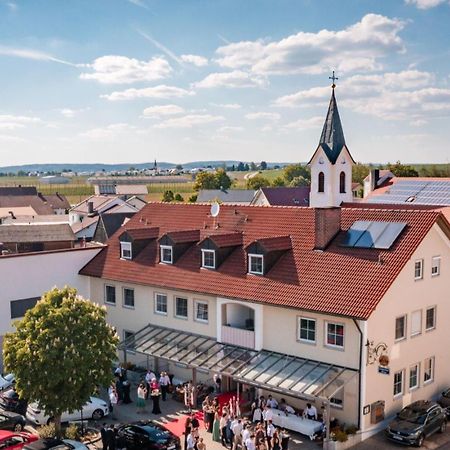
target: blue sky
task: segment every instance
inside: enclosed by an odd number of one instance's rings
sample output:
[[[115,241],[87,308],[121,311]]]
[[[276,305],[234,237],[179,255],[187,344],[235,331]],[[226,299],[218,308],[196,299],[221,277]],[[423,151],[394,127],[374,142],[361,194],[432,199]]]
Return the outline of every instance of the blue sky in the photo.
[[[325,115],[330,94],[329,74],[335,68],[338,78],[336,94],[347,143],[355,159],[364,162],[450,162],[450,0],[66,0],[0,0],[0,165],[40,162],[144,162],[154,160],[178,162],[202,160],[306,161],[315,150]]]

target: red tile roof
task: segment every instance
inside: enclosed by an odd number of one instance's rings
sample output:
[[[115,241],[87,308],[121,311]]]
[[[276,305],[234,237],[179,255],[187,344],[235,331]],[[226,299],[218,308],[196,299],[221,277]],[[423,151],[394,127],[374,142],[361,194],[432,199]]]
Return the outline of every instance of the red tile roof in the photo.
[[[254,241],[258,243],[263,247],[266,252],[279,251],[283,251],[291,249],[292,245],[291,240],[289,236],[277,236],[273,237],[258,239]]]
[[[236,232],[234,233],[230,233],[212,234],[205,236],[203,240],[209,239],[214,242],[215,245],[219,248],[223,248],[237,246],[242,245],[243,241],[242,232]]]
[[[156,239],[159,235],[159,229],[156,227],[144,227],[142,226],[137,228],[133,228],[131,223],[130,227],[121,227],[126,229],[119,234],[121,235],[126,233],[133,241],[152,239]],[[132,222],[135,223],[135,221]]]
[[[146,206],[108,241],[108,245],[79,272],[84,275],[145,285],[196,292],[326,313],[364,319],[368,318],[422,240],[436,222],[448,224],[443,215],[436,211],[398,209],[394,206],[384,209],[342,208],[342,230],[325,251],[314,251],[315,239],[315,216],[313,208],[295,207],[222,206],[218,218],[210,217],[210,205],[151,203]],[[218,270],[201,270],[201,253],[198,246],[193,246],[173,265],[158,264],[158,252],[156,240],[151,241],[133,261],[119,260],[119,245],[118,236],[124,228],[134,228],[143,221],[147,221],[149,227],[159,227],[159,237],[169,231],[201,228],[201,239],[219,228],[223,233],[243,232],[243,245],[236,248],[226,259]],[[407,222],[408,226],[389,250],[346,248],[338,245],[346,230],[357,220]],[[292,250],[285,252],[266,276],[257,276],[246,273],[245,247],[256,239],[280,236],[291,236]]]
[[[196,229],[198,230],[186,230],[169,232],[165,233],[171,240],[174,244],[182,244],[187,243],[198,242],[200,238],[200,230]]]
[[[309,206],[310,186],[302,186],[300,187],[265,187],[261,188],[262,192],[271,206]]]

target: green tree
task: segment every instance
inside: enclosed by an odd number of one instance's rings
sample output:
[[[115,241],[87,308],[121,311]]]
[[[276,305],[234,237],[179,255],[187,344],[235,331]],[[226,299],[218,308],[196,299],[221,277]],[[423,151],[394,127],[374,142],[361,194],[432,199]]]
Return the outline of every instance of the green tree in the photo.
[[[54,418],[56,430],[59,436],[61,415],[65,411],[71,412],[80,410],[99,386],[107,386],[112,381],[111,364],[115,357],[118,338],[113,328],[106,323],[106,309],[78,296],[76,289],[66,287],[62,289],[55,288],[45,293],[35,307],[27,311],[23,319],[15,323],[16,331],[5,335],[4,342],[4,359],[6,371],[14,371],[16,379],[16,389],[20,397],[37,402],[47,415]]]
[[[292,187],[309,186],[310,184],[310,179],[308,179],[302,176],[297,176],[290,181],[289,186]]]
[[[409,165],[405,165],[403,164],[399,161],[398,161],[394,164],[392,164],[388,163],[386,167],[389,170],[397,177],[418,177],[419,175],[417,171],[413,166]]]
[[[283,173],[284,177],[289,183],[293,181],[294,178],[301,177],[309,181],[311,177],[310,171],[308,167],[304,165],[298,164],[292,164],[285,167],[284,166]]]
[[[352,181],[360,184],[363,185],[364,178],[368,176],[370,171],[372,167],[358,162],[352,167]]]
[[[267,170],[267,162],[265,161],[261,161],[260,165],[260,169],[263,170]]]
[[[194,194],[190,196],[188,200],[189,203],[195,203],[197,201],[198,195],[196,194]]]
[[[171,190],[167,190],[163,193],[162,202],[170,202],[174,201],[174,194]]]
[[[251,162],[250,165],[250,170],[255,171],[257,170],[257,165],[253,162]]]
[[[174,197],[174,200],[178,202],[184,202],[184,198],[182,197],[180,193],[176,193]]]
[[[266,187],[270,186],[270,181],[265,177],[261,175],[255,175],[254,177],[248,178],[246,183],[247,189],[251,189],[256,190],[261,188],[262,187]]]
[[[179,165],[176,165],[176,169],[179,171],[182,171],[183,170],[183,166],[181,164],[177,164]]]
[[[286,185],[286,182],[284,178],[280,176],[279,176],[274,179],[273,178],[272,185],[274,187],[282,187]]]
[[[200,172],[196,177],[194,184],[194,190],[197,191],[204,189],[223,189],[225,190],[230,188],[232,184],[232,180],[230,178],[226,173],[224,169],[218,169],[215,173],[207,172]]]

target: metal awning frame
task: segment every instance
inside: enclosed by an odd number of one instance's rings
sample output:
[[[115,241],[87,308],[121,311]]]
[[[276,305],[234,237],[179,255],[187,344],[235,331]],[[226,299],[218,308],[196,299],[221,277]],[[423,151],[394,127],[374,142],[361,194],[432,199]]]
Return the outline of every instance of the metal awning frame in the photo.
[[[149,324],[119,344],[118,348],[124,352],[125,361],[128,351],[158,358],[193,369],[203,369],[229,376],[238,382],[254,386],[269,391],[279,392],[285,395],[311,401],[317,400],[328,401],[344,388],[359,372],[354,369],[323,362],[266,350],[256,350],[234,345],[217,342],[214,338],[188,332],[184,332],[156,325]],[[285,363],[261,383],[255,380],[280,362],[284,359]],[[336,371],[330,379],[310,393],[306,392],[330,371]],[[284,374],[281,381],[270,385],[269,382],[293,364],[295,368]],[[340,379],[342,383],[329,395],[322,394]],[[306,379],[305,385],[298,390],[291,389],[300,383]],[[311,379],[307,378],[318,368],[321,369],[318,375]],[[306,372],[301,373],[302,368],[309,363],[313,365]],[[300,372],[299,377],[292,381],[290,380],[296,372]],[[268,361],[269,365],[262,370],[257,370]],[[280,387],[287,379],[291,382],[285,387]],[[205,349],[197,353],[196,349],[206,345]],[[188,350],[193,343],[197,347],[192,350]],[[351,372],[349,378],[343,377],[347,372]],[[179,350],[174,353],[173,351],[177,346],[181,346]],[[208,353],[217,346],[217,352]],[[172,339],[167,343],[166,338],[172,335]],[[237,367],[231,367],[235,362],[239,363]],[[252,370],[257,373],[247,376]],[[218,357],[219,351],[224,353]],[[259,357],[260,361],[253,361]],[[220,366],[224,360],[225,364]],[[269,360],[274,357],[274,361]],[[234,357],[230,356],[235,353]]]

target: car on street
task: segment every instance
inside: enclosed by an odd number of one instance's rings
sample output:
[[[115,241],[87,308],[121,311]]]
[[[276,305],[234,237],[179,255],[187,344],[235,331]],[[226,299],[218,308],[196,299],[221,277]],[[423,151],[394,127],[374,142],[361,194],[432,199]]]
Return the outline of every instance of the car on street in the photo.
[[[62,413],[61,422],[84,420],[90,420],[88,419],[99,420],[109,414],[109,408],[107,403],[102,399],[94,397],[91,397],[81,410],[75,411],[70,413],[68,412]],[[34,403],[29,404],[26,413],[26,418],[35,425],[45,425],[52,422],[53,418],[45,414],[45,411],[39,407],[38,403],[34,402]]]
[[[18,413],[24,415],[26,411],[27,405],[27,401],[20,398],[14,387],[12,387],[0,392],[0,407],[5,410]]]
[[[0,430],[10,430],[14,431],[19,432],[23,430],[26,424],[25,417],[20,414],[4,410],[0,410]]]
[[[121,445],[129,450],[180,450],[180,439],[171,432],[167,430],[162,426],[152,421],[140,421],[120,426],[117,431],[118,443],[119,447]]]
[[[0,391],[4,390],[8,388],[13,385],[14,385],[15,381],[15,379],[14,374],[10,373],[8,374],[4,374],[0,375]]]
[[[39,439],[31,443],[24,446],[22,450],[49,450],[53,449],[62,450],[89,450],[89,448],[84,444],[80,442],[72,440],[66,439],[53,439]]]
[[[446,414],[442,407],[435,402],[422,400],[413,403],[403,408],[385,430],[385,433],[388,439],[399,443],[421,447],[425,438],[438,431],[442,433],[445,431],[447,422]]]
[[[446,389],[448,390],[443,391],[439,400],[438,401],[438,402],[446,411],[447,416],[449,419],[450,415],[450,388]]]
[[[22,432],[21,433],[8,431],[4,430],[0,430],[0,449],[5,450],[19,450],[23,449],[26,444],[37,440],[38,436],[30,433]]]

